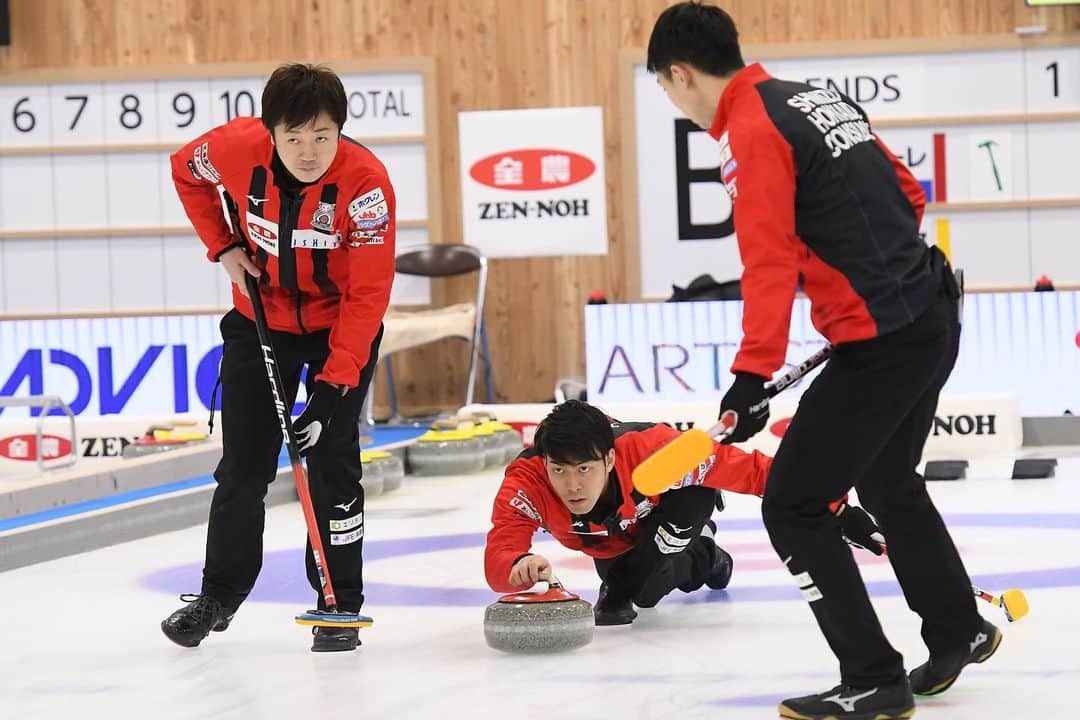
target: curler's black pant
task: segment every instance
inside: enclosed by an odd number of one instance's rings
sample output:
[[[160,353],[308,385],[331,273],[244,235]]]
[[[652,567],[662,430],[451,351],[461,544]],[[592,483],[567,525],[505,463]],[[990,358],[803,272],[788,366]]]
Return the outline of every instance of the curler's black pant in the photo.
[[[916,467],[935,414],[939,394],[956,361],[960,333],[955,296],[946,280],[941,297],[908,327],[878,338],[835,346],[831,359],[804,395],[771,466],[762,507],[764,521],[775,549],[802,590],[819,625],[840,664],[843,683],[857,687],[875,687],[903,677],[903,661],[883,633],[850,550],[827,504],[855,486],[861,504],[876,517],[886,538],[890,560],[910,608],[922,617],[922,636],[933,657],[958,650],[976,633],[981,623],[965,567]]]
[[[662,496],[661,504],[642,520],[641,530],[633,549],[615,558],[595,559],[597,573],[608,586],[610,595],[631,599],[638,607],[653,607],[665,596],[675,589],[691,592],[703,586],[708,578],[716,559],[716,545],[711,537],[701,535],[701,531],[716,506],[717,490],[700,486],[692,486],[669,491]]]
[[[249,594],[260,571],[263,551],[264,500],[269,484],[275,478],[283,439],[254,322],[233,309],[220,321],[224,347],[221,365],[223,455],[214,474],[217,486],[211,503],[202,590],[233,612]],[[339,609],[357,613],[363,604],[362,562],[364,493],[361,486],[362,468],[359,452],[358,419],[374,369],[382,330],[371,344],[371,359],[360,375],[359,385],[344,395],[330,423],[306,459],[311,496]],[[329,329],[302,335],[271,331],[277,365],[286,395],[286,407],[293,407],[303,366],[308,364],[307,383],[309,393],[329,354]],[[318,594],[320,587],[309,543],[306,552],[307,577]],[[320,593],[317,607],[325,607]]]

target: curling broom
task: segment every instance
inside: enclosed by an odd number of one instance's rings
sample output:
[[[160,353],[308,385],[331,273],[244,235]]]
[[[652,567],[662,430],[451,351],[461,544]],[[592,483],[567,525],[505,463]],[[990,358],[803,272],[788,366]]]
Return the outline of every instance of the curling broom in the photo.
[[[257,280],[251,274],[245,274],[246,287],[253,306],[257,331],[280,423],[287,448],[293,474],[321,587],[326,610],[312,610],[295,616],[296,623],[303,625],[330,627],[371,627],[373,619],[367,616],[338,610],[326,557],[312,503],[306,471],[300,457],[290,415],[284,403],[286,396],[278,370]]]
[[[975,596],[993,605],[1000,607],[1010,623],[1022,618],[1029,613],[1029,605],[1025,594],[1020,589],[1010,589],[1005,591],[999,596],[995,596],[974,585],[970,585]],[[883,552],[887,557],[888,553],[886,544],[878,542]],[[849,544],[857,547],[861,546],[848,540]]]
[[[672,486],[676,481],[695,469],[713,453],[714,438],[726,436],[734,429],[738,418],[737,413],[728,409],[720,418],[719,422],[707,431],[693,429],[686,431],[655,452],[632,471],[632,482],[637,491],[647,496],[660,494]],[[791,371],[765,386],[767,397],[771,398],[795,383],[826,360],[832,349],[827,346],[812,355]]]

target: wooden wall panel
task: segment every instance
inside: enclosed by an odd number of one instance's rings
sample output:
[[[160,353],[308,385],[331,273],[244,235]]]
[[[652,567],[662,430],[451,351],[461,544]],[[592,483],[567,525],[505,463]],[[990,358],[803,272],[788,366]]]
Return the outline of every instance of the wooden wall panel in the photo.
[[[660,0],[233,0],[12,0],[12,46],[0,49],[0,65],[7,68],[119,65],[431,55],[437,58],[445,238],[458,243],[461,224],[456,115],[458,111],[567,105],[603,105],[605,118],[610,247],[608,256],[494,261],[492,265],[488,318],[498,392],[501,400],[526,401],[550,398],[556,377],[583,374],[582,306],[590,289],[604,289],[611,300],[624,300],[621,183],[617,52],[625,46],[645,46],[655,16],[670,3]],[[1044,25],[1050,30],[1080,30],[1080,8],[1027,8],[1021,0],[732,0],[723,4],[738,21],[744,43],[1010,33],[1017,26]],[[403,405],[414,409],[451,404],[458,398],[465,350],[460,344],[444,344],[398,357],[396,368]],[[471,283],[457,280],[436,291],[436,302],[467,298]]]

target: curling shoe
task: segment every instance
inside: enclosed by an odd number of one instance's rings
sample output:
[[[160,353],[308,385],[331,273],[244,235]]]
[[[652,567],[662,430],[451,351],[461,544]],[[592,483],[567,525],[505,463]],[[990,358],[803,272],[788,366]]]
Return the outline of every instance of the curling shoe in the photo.
[[[855,688],[843,684],[823,693],[785,700],[778,706],[779,716],[798,720],[894,720],[913,717],[915,711],[914,698],[907,678],[903,677],[892,684],[868,688]]]
[[[972,663],[982,663],[991,657],[996,651],[1002,641],[1002,633],[997,627],[984,619],[977,633],[967,645],[953,653],[937,658],[931,656],[927,662],[913,670],[909,676],[913,692],[919,695],[935,695],[943,692],[953,685],[965,666]]]
[[[218,600],[207,595],[182,594],[180,600],[189,604],[173,613],[161,623],[162,632],[173,642],[184,647],[196,647],[211,631],[220,632],[227,629],[235,611],[229,613]]]
[[[716,590],[726,588],[730,581],[733,570],[733,559],[731,555],[717,544],[716,547],[715,559],[709,575],[705,583],[709,588]],[[716,525],[714,521],[708,520],[702,530],[702,536],[710,539],[715,543],[715,537]]]
[[[338,627],[314,626],[312,632],[314,637],[311,649],[312,652],[338,652],[355,650],[360,645],[359,636],[359,629],[354,627]]]
[[[594,617],[596,626],[604,626],[627,625],[631,624],[637,616],[630,598],[626,597],[621,598],[612,596],[606,583],[602,583],[600,589],[597,601],[594,607]]]

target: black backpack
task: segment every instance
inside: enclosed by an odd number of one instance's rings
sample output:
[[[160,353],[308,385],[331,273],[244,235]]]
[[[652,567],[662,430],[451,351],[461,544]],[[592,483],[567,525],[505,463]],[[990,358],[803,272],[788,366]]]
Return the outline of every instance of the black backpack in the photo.
[[[684,288],[672,284],[673,293],[667,302],[682,302],[724,300],[742,300],[740,280],[733,280],[721,283],[716,281],[710,274],[704,274],[695,278]]]

